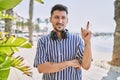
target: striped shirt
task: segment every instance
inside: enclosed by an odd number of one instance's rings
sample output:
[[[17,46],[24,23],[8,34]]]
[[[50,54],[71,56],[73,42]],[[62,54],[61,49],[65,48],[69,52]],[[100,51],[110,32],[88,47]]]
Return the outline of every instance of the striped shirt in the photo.
[[[78,35],[68,33],[67,36],[67,38],[66,39],[56,40],[52,40],[50,37],[50,35],[48,35],[41,37],[38,41],[36,54],[34,62],[34,67],[37,67],[38,64],[41,64],[47,62],[61,62],[74,59],[76,58],[79,59],[80,63],[82,62],[82,58],[84,50],[84,45],[82,40],[80,36]],[[81,72],[83,71],[70,67],[67,68],[58,72],[52,73],[47,73],[43,74],[44,78],[44,80],[82,80],[82,76]]]

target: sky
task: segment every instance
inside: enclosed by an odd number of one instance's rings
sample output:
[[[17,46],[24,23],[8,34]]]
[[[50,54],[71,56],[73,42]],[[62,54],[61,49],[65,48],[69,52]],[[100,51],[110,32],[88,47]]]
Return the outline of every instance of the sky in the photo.
[[[50,16],[50,12],[52,7],[56,4],[62,4],[67,6],[68,8],[68,20],[69,18],[68,22],[67,27],[66,27],[69,31],[77,33],[80,33],[81,29],[81,27],[85,28],[88,20],[90,23],[90,29],[93,33],[96,32],[114,32],[115,28],[116,24],[115,26],[114,15],[114,0],[44,0],[44,4],[41,4],[34,1],[34,7],[33,16],[33,20],[34,22],[36,18],[40,18],[44,19],[45,18],[49,18]],[[29,16],[29,0],[23,0],[20,4],[15,7],[14,10],[19,15],[25,18],[28,18]],[[50,31],[52,29],[52,25],[48,26]]]

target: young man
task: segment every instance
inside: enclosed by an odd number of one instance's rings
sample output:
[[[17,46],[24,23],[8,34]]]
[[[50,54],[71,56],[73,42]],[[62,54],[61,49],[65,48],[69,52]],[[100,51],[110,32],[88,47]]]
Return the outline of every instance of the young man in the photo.
[[[87,70],[90,68],[92,55],[91,54],[91,43],[90,41],[92,32],[88,30],[89,28],[89,21],[86,27],[86,29],[83,29],[81,28],[82,37],[84,41],[84,43],[82,40],[80,36],[78,35],[73,34],[69,33],[67,29],[65,29],[66,25],[68,22],[68,11],[66,6],[59,4],[58,4],[52,7],[51,14],[50,21],[53,27],[53,31],[50,32],[50,34],[42,37],[38,40],[37,49],[36,55],[34,63],[34,66],[38,68],[39,73],[43,73],[44,79],[45,80],[82,80],[81,69],[81,67]]]

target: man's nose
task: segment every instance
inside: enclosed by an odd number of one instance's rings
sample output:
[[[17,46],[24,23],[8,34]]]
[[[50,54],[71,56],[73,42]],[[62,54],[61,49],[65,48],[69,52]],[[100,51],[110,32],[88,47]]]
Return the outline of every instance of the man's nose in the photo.
[[[60,23],[62,23],[62,19],[60,17],[59,22]]]

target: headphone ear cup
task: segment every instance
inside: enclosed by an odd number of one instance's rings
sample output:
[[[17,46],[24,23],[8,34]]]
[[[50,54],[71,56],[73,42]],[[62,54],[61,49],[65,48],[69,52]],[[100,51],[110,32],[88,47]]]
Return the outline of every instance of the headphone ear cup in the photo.
[[[63,30],[61,33],[63,40],[65,36],[65,32]]]
[[[67,38],[67,32],[66,31],[62,31],[61,35],[62,33],[62,38],[65,39]]]
[[[55,31],[53,35],[54,39],[55,40],[59,39],[58,38],[56,33]]]

